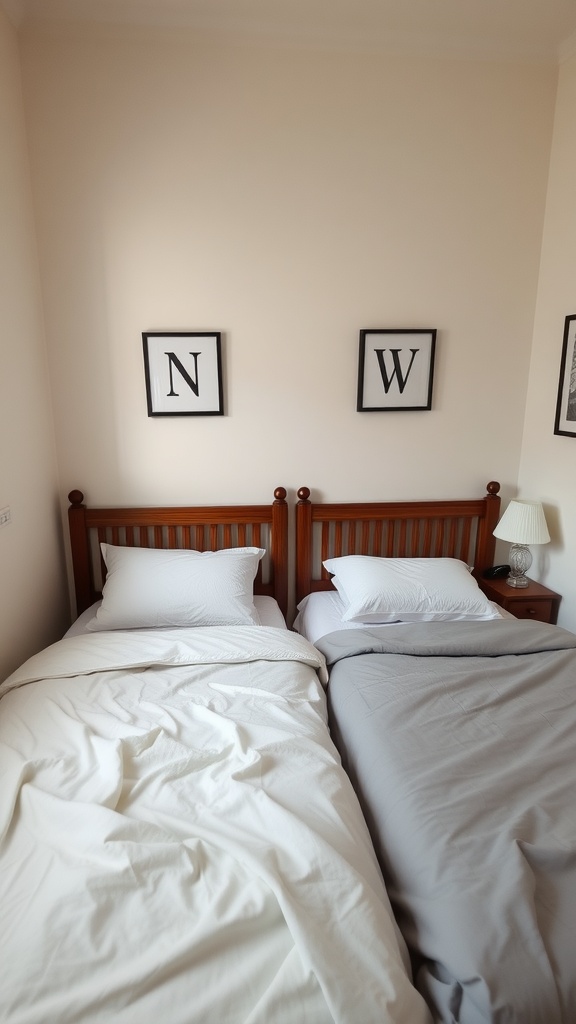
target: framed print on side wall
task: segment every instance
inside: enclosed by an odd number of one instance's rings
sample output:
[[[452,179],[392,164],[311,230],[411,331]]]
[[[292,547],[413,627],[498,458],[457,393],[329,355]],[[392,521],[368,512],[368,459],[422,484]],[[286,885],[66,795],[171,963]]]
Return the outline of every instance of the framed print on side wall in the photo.
[[[431,410],[436,333],[436,329],[379,329],[360,331],[357,406],[358,412],[383,411]]]
[[[188,332],[146,332],[142,333],[148,410],[148,416],[223,415],[223,396],[220,333]]]
[[[576,437],[576,315],[566,316],[565,322],[559,381],[554,434]]]

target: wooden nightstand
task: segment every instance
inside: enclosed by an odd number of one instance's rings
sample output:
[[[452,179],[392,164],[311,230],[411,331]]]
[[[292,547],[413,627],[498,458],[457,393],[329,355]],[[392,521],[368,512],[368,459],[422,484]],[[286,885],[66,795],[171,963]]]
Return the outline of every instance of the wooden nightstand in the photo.
[[[533,619],[538,621],[556,624],[561,596],[537,582],[531,580],[528,587],[522,588],[514,588],[509,586],[504,579],[489,580],[483,578],[478,580],[479,585],[489,600],[493,601],[516,617],[524,619]]]

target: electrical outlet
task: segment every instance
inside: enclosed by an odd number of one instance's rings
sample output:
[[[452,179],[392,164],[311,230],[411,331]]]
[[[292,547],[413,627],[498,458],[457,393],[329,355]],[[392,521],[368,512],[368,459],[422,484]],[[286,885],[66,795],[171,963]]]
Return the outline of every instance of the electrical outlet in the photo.
[[[11,522],[11,511],[9,506],[4,506],[6,507],[0,508],[0,527],[7,525]]]

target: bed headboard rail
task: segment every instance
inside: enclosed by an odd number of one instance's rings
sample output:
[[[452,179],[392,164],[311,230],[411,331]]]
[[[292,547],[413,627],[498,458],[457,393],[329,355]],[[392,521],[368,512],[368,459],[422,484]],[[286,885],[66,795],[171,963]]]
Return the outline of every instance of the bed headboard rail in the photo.
[[[266,554],[260,563],[254,586],[255,593],[275,597],[285,616],[287,612],[288,590],[288,511],[285,487],[276,487],[272,505],[241,505],[233,506],[98,508],[85,506],[83,493],[78,490],[70,491],[68,517],[77,611],[78,615],[100,598],[106,570],[99,550],[101,542],[119,545],[172,549],[218,550],[229,547],[254,546],[265,548]]]
[[[386,502],[370,502],[324,503],[311,501],[309,487],[299,488],[296,510],[296,602],[312,591],[333,589],[330,575],[321,564],[325,559],[350,554],[373,555],[387,557],[456,557],[473,566],[475,575],[479,575],[494,562],[495,541],[493,530],[498,520],[500,507],[499,482],[488,482],[486,495],[481,499]]]

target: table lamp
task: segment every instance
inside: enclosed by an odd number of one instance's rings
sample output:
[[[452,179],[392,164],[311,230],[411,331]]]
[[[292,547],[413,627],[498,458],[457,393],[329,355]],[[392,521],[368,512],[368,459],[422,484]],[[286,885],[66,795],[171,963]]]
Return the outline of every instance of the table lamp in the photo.
[[[510,573],[506,581],[508,585],[519,588],[528,586],[530,582],[525,574],[532,564],[532,555],[527,545],[548,543],[550,539],[542,504],[534,501],[512,500],[493,531],[495,537],[512,543],[509,556],[510,564]]]

